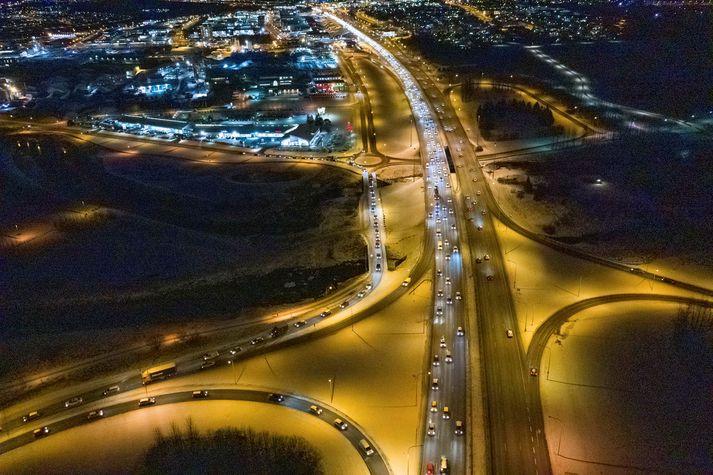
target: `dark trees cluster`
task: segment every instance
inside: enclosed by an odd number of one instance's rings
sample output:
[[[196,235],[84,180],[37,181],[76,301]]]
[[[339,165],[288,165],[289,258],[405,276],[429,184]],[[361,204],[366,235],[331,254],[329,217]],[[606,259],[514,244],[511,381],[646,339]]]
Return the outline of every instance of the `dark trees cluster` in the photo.
[[[295,436],[282,436],[266,432],[258,432],[248,429],[225,428],[204,434],[199,433],[192,420],[188,418],[184,431],[174,423],[169,434],[165,435],[157,430],[155,444],[147,453],[143,465],[138,472],[144,475],[153,474],[234,474],[239,473],[261,475],[325,475],[321,458],[317,450],[303,438]]]
[[[525,119],[534,120],[536,124],[542,127],[549,127],[555,124],[554,117],[551,111],[548,107],[544,107],[535,102],[518,101],[514,99],[508,102],[502,99],[497,102],[487,102],[479,106],[477,110],[477,118],[481,131],[488,131],[512,124],[514,122]]]

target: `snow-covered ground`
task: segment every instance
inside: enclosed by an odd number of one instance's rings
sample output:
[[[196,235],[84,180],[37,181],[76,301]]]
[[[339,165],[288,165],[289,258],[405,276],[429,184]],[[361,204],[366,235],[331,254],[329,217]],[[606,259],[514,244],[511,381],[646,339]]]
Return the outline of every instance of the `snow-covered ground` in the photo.
[[[386,248],[389,256],[406,257],[406,264],[412,267],[418,259],[422,251],[423,227],[425,212],[423,182],[420,178],[414,181],[397,182],[385,187],[380,188],[384,213],[384,223],[387,231]]]
[[[685,473],[711,473],[713,466],[710,449],[713,438],[713,408],[710,404],[711,373],[703,367],[690,367],[673,348],[673,320],[679,307],[672,304],[627,302],[592,308],[578,314],[565,324],[557,344],[553,336],[544,353],[540,376],[544,417],[553,472],[557,474],[576,473],[580,474]]]

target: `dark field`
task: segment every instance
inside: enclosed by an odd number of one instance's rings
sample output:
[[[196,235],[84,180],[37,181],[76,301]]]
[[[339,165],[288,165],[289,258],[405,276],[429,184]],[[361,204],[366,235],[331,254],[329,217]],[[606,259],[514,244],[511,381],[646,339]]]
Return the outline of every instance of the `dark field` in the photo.
[[[6,139],[0,164],[0,178],[5,186],[0,189],[0,228],[7,235],[2,239],[0,281],[3,292],[0,309],[5,321],[0,334],[7,336],[238,317],[246,307],[288,303],[321,296],[328,287],[365,272],[365,245],[358,234],[356,209],[361,192],[361,176],[335,168],[311,164],[256,163],[247,165],[206,164],[152,156],[128,156],[60,142],[48,137]],[[18,222],[22,229],[36,223],[48,229],[47,238],[17,244],[12,228]],[[83,201],[97,210],[82,218],[65,210],[80,207]]]
[[[613,249],[614,257],[641,256],[649,258],[682,255],[694,256],[697,261],[713,264],[708,253],[713,246],[713,156],[710,140],[693,140],[685,137],[660,135],[627,137],[614,142],[556,153],[542,160],[499,162],[496,166],[509,169],[512,188],[518,191],[520,206],[527,210],[527,199],[564,208],[566,212],[550,217],[547,221],[539,223],[540,231],[566,241],[586,247],[603,244]],[[582,232],[571,232],[580,226]],[[531,186],[525,183],[529,176]]]

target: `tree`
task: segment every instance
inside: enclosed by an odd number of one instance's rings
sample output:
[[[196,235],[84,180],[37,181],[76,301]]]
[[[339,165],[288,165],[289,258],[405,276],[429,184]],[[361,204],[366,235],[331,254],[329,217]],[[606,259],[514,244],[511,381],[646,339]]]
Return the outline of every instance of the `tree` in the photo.
[[[524,185],[524,191],[529,194],[533,192],[533,186],[529,174]]]

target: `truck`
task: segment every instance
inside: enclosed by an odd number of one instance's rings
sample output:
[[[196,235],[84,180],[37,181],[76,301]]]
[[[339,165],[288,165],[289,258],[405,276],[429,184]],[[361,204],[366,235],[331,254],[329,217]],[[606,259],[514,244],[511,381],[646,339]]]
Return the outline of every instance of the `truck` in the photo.
[[[158,380],[162,380],[168,377],[175,375],[177,371],[175,362],[171,362],[156,366],[148,369],[142,372],[142,382],[144,385]]]
[[[288,330],[288,325],[284,324],[286,325],[272,327],[274,328],[270,331],[270,335],[272,338],[276,338],[285,334]]]

